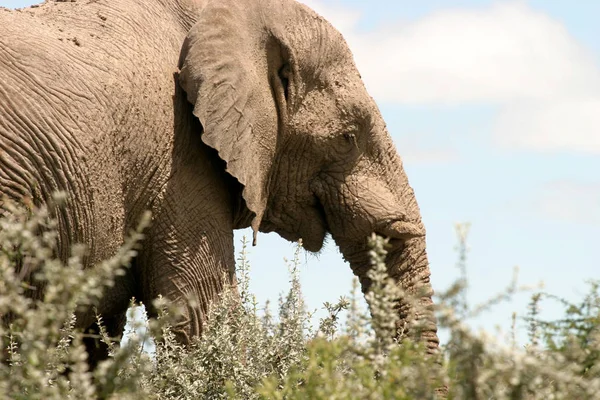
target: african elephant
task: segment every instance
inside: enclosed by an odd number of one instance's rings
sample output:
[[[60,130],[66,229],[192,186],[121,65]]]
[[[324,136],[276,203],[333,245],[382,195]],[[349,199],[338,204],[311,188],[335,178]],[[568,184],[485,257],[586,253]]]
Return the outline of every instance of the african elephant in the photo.
[[[341,34],[309,8],[292,0],[108,0],[63,2],[58,0],[20,11],[0,10],[0,194],[16,200],[27,198],[42,204],[57,189],[70,193],[70,200],[60,219],[59,253],[65,258],[72,243],[87,243],[90,265],[114,254],[145,209],[152,210],[152,223],[137,259],[126,275],[107,294],[98,309],[113,336],[121,333],[129,300],[133,296],[147,304],[160,294],[183,304],[186,311],[175,332],[183,343],[201,332],[208,305],[222,290],[224,273],[234,282],[233,230],[250,226],[256,232],[275,232],[291,242],[302,238],[306,250],[318,252],[329,232],[366,291],[369,284],[366,239],[373,231],[391,238],[392,248],[387,260],[390,275],[412,293],[419,293],[428,312],[417,316],[427,322],[423,337],[431,353],[438,347],[425,245],[425,233],[417,203],[381,114],[364,87],[350,51]],[[90,311],[78,317],[80,327],[91,327],[95,318]],[[407,302],[400,302],[399,313],[405,319],[410,310]],[[188,306],[187,297],[196,298],[199,307]]]

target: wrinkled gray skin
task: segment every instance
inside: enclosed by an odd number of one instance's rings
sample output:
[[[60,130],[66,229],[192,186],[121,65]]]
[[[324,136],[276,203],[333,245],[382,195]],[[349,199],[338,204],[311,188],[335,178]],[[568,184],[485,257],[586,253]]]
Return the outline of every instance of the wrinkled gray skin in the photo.
[[[390,274],[410,292],[422,294],[421,303],[432,306],[424,231],[415,197],[377,106],[366,91],[344,39],[331,25],[305,6],[289,0],[156,0],[82,1],[49,3],[20,11],[0,10],[0,194],[19,201],[45,202],[53,191],[65,190],[72,196],[66,211],[60,214],[60,254],[65,258],[72,243],[86,243],[89,247],[88,265],[112,256],[147,208],[154,213],[143,248],[130,271],[107,294],[99,308],[113,336],[121,333],[129,299],[134,296],[147,304],[160,294],[183,304],[187,294],[198,300],[199,308],[186,307],[187,312],[176,330],[182,343],[199,334],[208,305],[222,289],[224,272],[234,281],[233,230],[252,226],[255,231],[276,232],[292,242],[302,237],[306,250],[319,252],[326,234],[330,233],[366,291],[369,284],[366,239],[373,231],[391,237],[393,247],[387,261]],[[430,311],[417,317],[430,321],[423,337],[432,353],[437,347],[436,326]],[[91,311],[78,316],[82,328],[94,325]],[[106,355],[88,343],[93,360]],[[410,307],[400,301],[399,312],[406,319]]]

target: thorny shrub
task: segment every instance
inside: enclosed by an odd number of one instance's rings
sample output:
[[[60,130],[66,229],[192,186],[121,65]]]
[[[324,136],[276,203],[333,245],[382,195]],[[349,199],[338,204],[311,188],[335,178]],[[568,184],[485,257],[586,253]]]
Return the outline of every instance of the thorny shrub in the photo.
[[[447,386],[449,399],[595,399],[600,391],[600,282],[590,282],[590,292],[581,303],[571,303],[544,293],[534,293],[525,321],[529,326],[529,344],[521,349],[511,340],[497,339],[486,333],[475,334],[466,322],[519,291],[514,279],[510,286],[484,304],[472,307],[466,300],[467,225],[458,225],[460,279],[436,299],[438,323],[450,338],[435,357],[427,357],[417,337],[405,338],[399,346],[393,339],[396,323],[393,300],[407,294],[390,282],[385,268],[386,240],[376,237],[371,238],[372,286],[366,297],[370,314],[361,309],[356,279],[350,297],[325,305],[328,314],[314,330],[309,323],[311,316],[303,302],[298,274],[300,243],[290,264],[291,288],[279,299],[278,316],[270,315],[268,305],[263,310],[249,290],[249,266],[245,241],[237,265],[238,287],[226,290],[212,307],[203,336],[185,348],[177,343],[169,326],[180,311],[162,297],[154,303],[160,317],[150,322],[145,334],[134,334],[121,347],[102,330],[99,338],[109,346],[111,356],[93,372],[88,372],[82,332],[75,328],[74,312],[80,307],[92,307],[135,256],[135,250],[149,219],[147,215],[114,258],[88,269],[81,268],[85,250],[75,245],[66,263],[56,258],[57,224],[48,208],[25,210],[5,202],[6,214],[0,222],[0,314],[12,322],[0,326],[0,340],[7,360],[0,364],[0,399],[88,399],[92,398],[141,399],[435,399],[437,387]],[[542,299],[557,299],[567,309],[563,318],[547,322],[538,316]],[[44,287],[44,296],[38,299],[27,296],[34,286]],[[156,340],[153,353],[143,349],[150,336]],[[31,272],[34,281],[24,279]]]

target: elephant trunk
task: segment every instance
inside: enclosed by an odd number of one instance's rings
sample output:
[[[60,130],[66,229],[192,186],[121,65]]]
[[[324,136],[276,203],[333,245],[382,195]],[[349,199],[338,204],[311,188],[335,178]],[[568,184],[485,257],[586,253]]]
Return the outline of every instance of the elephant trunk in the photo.
[[[386,264],[389,275],[406,295],[398,300],[399,327],[403,337],[414,334],[417,327],[420,340],[425,342],[429,352],[433,353],[439,346],[431,296],[433,292],[430,282],[430,272],[425,243],[425,230],[413,190],[410,186],[400,158],[387,131],[381,121],[380,128],[373,131],[370,146],[364,156],[358,160],[352,171],[344,174],[323,174],[313,184],[313,190],[323,207],[332,236],[360,282],[364,293],[368,291],[370,284],[367,274],[371,266],[367,239],[373,232],[390,239],[390,248],[386,258]]]
[[[424,343],[428,353],[433,354],[438,349],[439,343],[432,299],[433,291],[430,281],[430,272],[425,247],[425,237],[415,237],[401,244],[392,239],[392,249],[386,257],[386,264],[389,275],[398,286],[402,289],[403,297],[398,299],[397,310],[399,318],[397,322],[397,333],[402,336],[400,338],[414,336],[416,325],[418,330],[418,340]],[[354,273],[359,279],[363,293],[367,293],[371,284],[371,279],[366,275],[371,267],[368,248],[355,251],[345,250],[342,245],[342,250]]]

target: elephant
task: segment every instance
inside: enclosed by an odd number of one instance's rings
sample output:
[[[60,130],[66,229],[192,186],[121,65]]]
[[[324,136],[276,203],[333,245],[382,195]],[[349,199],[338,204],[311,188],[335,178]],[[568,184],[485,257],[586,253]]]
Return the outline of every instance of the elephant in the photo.
[[[106,294],[97,308],[112,336],[118,337],[123,329],[130,297],[141,300],[155,316],[150,302],[160,294],[183,307],[183,314],[173,330],[184,345],[202,332],[209,306],[229,283],[235,284],[233,230],[252,227],[256,245],[258,232],[275,232],[288,241],[302,240],[305,250],[317,253],[330,234],[366,292],[370,286],[367,238],[374,232],[391,239],[386,263],[390,276],[409,293],[415,294],[424,311],[414,315],[424,326],[421,338],[431,354],[438,346],[424,228],[417,202],[394,144],[375,101],[369,96],[344,37],[315,11],[293,0],[144,0],[49,1],[24,10],[0,10],[0,198],[44,204],[56,190],[69,193],[69,202],[59,216],[58,256],[66,258],[73,243],[88,245],[87,266],[112,256],[146,209],[153,213],[140,252],[128,270]],[[78,327],[93,330],[95,315],[89,310],[78,314]],[[413,315],[410,302],[399,299],[398,310],[402,322]],[[92,343],[87,345],[91,360],[100,360],[107,354]]]

